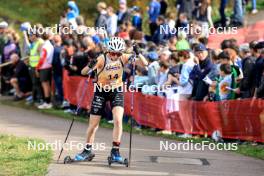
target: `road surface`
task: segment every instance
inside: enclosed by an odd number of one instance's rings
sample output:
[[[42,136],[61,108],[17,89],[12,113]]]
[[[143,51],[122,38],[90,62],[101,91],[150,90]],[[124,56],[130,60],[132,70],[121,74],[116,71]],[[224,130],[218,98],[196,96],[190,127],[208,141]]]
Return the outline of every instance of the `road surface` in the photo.
[[[91,175],[102,176],[106,175],[121,176],[125,175],[160,176],[166,175],[183,176],[199,176],[203,175],[210,176],[259,176],[264,174],[264,161],[240,155],[233,152],[221,151],[195,151],[173,150],[174,148],[168,151],[160,150],[160,141],[165,143],[166,141],[170,144],[176,145],[176,141],[169,140],[162,138],[137,135],[133,135],[133,139],[132,164],[130,169],[120,165],[116,165],[109,167],[106,160],[111,148],[111,136],[112,130],[108,129],[100,128],[96,135],[96,143],[105,145],[105,150],[95,150],[96,156],[92,162],[86,163],[62,164],[63,158],[67,155],[74,156],[78,151],[76,148],[70,151],[65,151],[62,156],[59,164],[55,163],[59,153],[59,149],[54,151],[53,160],[48,169],[48,176],[56,176]],[[47,142],[51,143],[63,141],[69,126],[70,120],[42,114],[38,112],[4,105],[0,105],[0,134],[11,134],[19,136],[42,138]],[[88,124],[76,122],[73,127],[69,140],[84,143],[87,125]],[[128,156],[129,133],[124,133],[123,137],[121,155]]]

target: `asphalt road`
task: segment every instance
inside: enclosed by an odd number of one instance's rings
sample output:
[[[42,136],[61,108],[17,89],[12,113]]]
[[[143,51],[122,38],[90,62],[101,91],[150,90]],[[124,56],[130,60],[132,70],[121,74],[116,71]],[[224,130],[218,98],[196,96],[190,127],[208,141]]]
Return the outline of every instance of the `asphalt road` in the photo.
[[[101,146],[101,148],[97,146],[100,150],[95,151],[96,156],[92,162],[87,162],[62,165],[63,159],[66,155],[74,156],[78,151],[76,147],[72,150],[64,151],[59,164],[55,163],[59,153],[59,149],[54,151],[53,160],[48,169],[48,176],[98,175],[96,176],[110,175],[118,176],[129,175],[160,176],[164,175],[187,176],[198,176],[203,175],[214,176],[257,176],[264,175],[264,161],[240,155],[233,152],[223,151],[195,151],[173,150],[177,142],[162,138],[137,135],[133,135],[132,165],[129,169],[121,165],[114,165],[109,167],[107,163],[107,157],[111,148],[112,129],[108,129],[100,128],[96,136],[96,144]],[[51,143],[63,141],[71,120],[41,114],[41,113],[4,105],[0,105],[0,133],[11,134],[18,136],[34,137],[43,139],[47,142]],[[69,138],[69,142],[76,144],[77,142],[84,143],[85,140],[87,124],[76,122],[73,127],[72,131]],[[121,153],[124,156],[128,156],[129,134],[124,132]],[[167,151],[160,150],[160,141],[164,142],[168,141],[168,144],[171,144],[171,149]]]

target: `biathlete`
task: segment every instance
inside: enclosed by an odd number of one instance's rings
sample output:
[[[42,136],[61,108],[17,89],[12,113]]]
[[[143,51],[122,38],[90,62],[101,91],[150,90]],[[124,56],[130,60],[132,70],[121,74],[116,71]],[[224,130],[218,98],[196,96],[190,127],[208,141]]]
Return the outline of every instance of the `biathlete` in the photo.
[[[124,111],[124,103],[123,84],[122,77],[124,69],[124,65],[128,63],[132,57],[132,54],[124,54],[125,48],[125,43],[123,39],[118,37],[111,37],[107,45],[107,52],[99,56],[95,64],[90,64],[82,70],[82,74],[86,75],[91,72],[91,69],[95,70],[96,75],[97,79],[96,86],[90,112],[89,124],[87,132],[87,142],[85,147],[82,153],[76,155],[74,161],[91,161],[95,155],[92,151],[92,145],[94,141],[96,132],[98,128],[101,116],[104,109],[107,101],[110,101],[112,109],[114,123],[113,134],[113,138],[112,149],[110,154],[113,162],[123,162],[123,159],[120,154],[119,150],[123,128],[122,127],[122,122]],[[139,49],[136,44],[133,49],[137,56],[137,61],[140,61],[143,65],[147,66],[147,62],[143,55],[139,54]]]

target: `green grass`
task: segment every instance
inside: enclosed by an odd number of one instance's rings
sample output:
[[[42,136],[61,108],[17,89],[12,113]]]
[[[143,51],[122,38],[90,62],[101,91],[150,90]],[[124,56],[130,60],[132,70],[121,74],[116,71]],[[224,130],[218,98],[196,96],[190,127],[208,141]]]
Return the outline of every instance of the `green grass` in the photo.
[[[32,141],[32,144],[35,140],[37,144],[42,143],[43,143],[43,141],[38,139],[20,138],[14,136],[0,135],[0,175],[11,176],[20,176],[25,175],[29,176],[33,175],[35,176],[39,176],[47,174],[47,169],[52,157],[52,153],[51,150],[38,150],[28,149],[28,141]]]
[[[252,157],[257,158],[264,160],[264,148],[263,144],[262,146],[255,146],[251,144],[241,144],[243,145],[239,145],[239,147],[237,151],[236,151],[237,153]]]
[[[46,110],[37,110],[37,108],[32,106],[27,105],[22,101],[18,102],[14,102],[10,100],[6,100],[4,101],[0,101],[0,104],[6,105],[13,106],[30,110],[38,111],[44,114],[60,117],[67,119],[72,119],[74,116],[77,121],[81,122],[86,123],[88,122],[87,117],[82,117],[76,116],[70,115],[72,114],[65,113],[61,110],[56,109]],[[143,129],[139,131],[133,128],[133,133],[147,136],[160,137],[177,141],[188,142],[186,141],[191,141],[195,143],[200,143],[203,141],[207,141],[212,142],[214,141],[210,138],[200,137],[202,138],[181,138],[175,135],[170,135],[158,134],[154,131],[149,129]],[[256,146],[249,142],[238,145],[238,150],[234,152],[241,154],[252,157],[257,158],[264,160],[264,145],[258,145]],[[113,128],[113,124],[109,124],[105,119],[102,119],[100,123],[100,127],[107,128]],[[128,124],[123,124],[123,130],[129,133],[130,129],[130,125]]]

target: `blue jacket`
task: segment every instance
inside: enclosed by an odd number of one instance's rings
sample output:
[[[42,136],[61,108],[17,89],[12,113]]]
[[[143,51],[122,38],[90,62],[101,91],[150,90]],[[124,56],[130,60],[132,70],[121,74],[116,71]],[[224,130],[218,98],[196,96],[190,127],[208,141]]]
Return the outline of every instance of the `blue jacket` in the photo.
[[[213,64],[209,57],[207,57],[204,61],[200,62],[200,64],[199,65],[195,65],[191,73],[190,74],[190,79],[194,80],[193,81],[193,90],[192,95],[193,99],[198,101],[202,101],[207,94],[208,96],[209,88],[209,87],[203,80],[210,72],[213,68]]]
[[[154,23],[156,22],[156,20],[160,13],[160,3],[155,0],[152,0],[149,5],[149,10],[148,12],[150,21]]]
[[[72,9],[71,11],[67,13],[67,20],[71,20],[69,19],[76,18],[78,15],[79,17],[79,9],[75,2],[73,1],[69,1],[68,3],[68,7]]]
[[[134,15],[132,18],[132,24],[137,30],[141,31],[142,29],[142,20],[141,16],[137,15]]]

